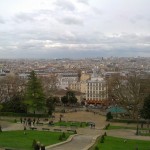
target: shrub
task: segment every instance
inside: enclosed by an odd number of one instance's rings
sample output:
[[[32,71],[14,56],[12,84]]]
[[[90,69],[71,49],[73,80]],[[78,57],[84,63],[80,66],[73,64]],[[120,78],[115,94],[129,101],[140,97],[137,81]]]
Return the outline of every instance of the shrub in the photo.
[[[125,119],[113,119],[109,121],[114,122],[126,123],[130,124],[131,123],[137,123],[137,120]],[[146,120],[139,120],[139,123],[146,123]]]
[[[43,145],[41,145],[41,150],[45,150],[45,146]]]
[[[59,136],[59,137],[60,142],[61,141],[63,140],[62,135]]]
[[[34,139],[32,143],[32,147],[34,148],[35,147],[37,143],[35,139]]]
[[[6,112],[2,112],[1,111],[0,116],[7,116],[20,117],[40,117],[38,118],[43,117],[48,117],[48,114],[33,114],[27,113],[29,114],[25,113],[20,113]]]
[[[62,138],[66,139],[64,138],[66,138],[66,134],[63,132],[62,134]]]
[[[96,146],[94,150],[99,150],[98,146]]]
[[[108,124],[105,126],[105,130],[107,130],[109,128],[110,124]]]
[[[113,117],[111,113],[112,112],[108,112],[106,115],[106,121],[108,121],[112,119],[113,119]]]
[[[104,136],[107,136],[107,133],[105,131]]]
[[[2,132],[2,129],[0,124],[0,132]]]
[[[103,134],[100,139],[100,143],[104,143],[104,139],[105,139]]]
[[[77,134],[77,131],[75,129],[74,134]]]

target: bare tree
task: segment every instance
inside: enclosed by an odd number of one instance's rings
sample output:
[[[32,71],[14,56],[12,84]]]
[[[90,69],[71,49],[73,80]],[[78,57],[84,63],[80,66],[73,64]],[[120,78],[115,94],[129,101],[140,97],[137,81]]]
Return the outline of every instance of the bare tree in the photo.
[[[44,92],[47,98],[52,95],[53,92],[57,89],[57,85],[58,81],[56,76],[54,75],[49,76],[51,77],[40,77],[40,79],[41,79]]]
[[[115,102],[118,105],[125,108],[128,112],[131,118],[137,119],[139,112],[139,110],[142,106],[144,101],[145,95],[143,91],[145,91],[144,89],[148,86],[144,85],[140,77],[134,73],[134,74],[125,78],[123,78],[119,76],[117,76],[111,79],[111,81],[109,83],[110,87],[109,88],[111,89],[110,92],[111,93],[110,96]]]
[[[11,97],[18,94],[24,94],[25,82],[25,80],[21,79],[17,76],[15,76],[9,75],[11,76],[7,76],[1,79],[0,80],[0,102],[10,100]]]

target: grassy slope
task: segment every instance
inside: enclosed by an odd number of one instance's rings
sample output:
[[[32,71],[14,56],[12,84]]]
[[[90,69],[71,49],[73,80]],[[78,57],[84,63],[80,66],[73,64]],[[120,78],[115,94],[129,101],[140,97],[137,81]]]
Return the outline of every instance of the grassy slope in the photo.
[[[108,130],[117,129],[131,129],[136,130],[136,127],[131,127],[119,126],[112,126],[111,124],[108,128]],[[138,128],[141,130],[148,130],[148,128],[142,128],[144,129]]]
[[[136,148],[137,146],[138,148],[138,150],[150,150],[150,141],[135,140],[131,140],[127,139],[125,143],[124,141],[125,139],[113,137],[108,136],[106,137],[105,138],[105,142],[103,143],[98,142],[98,146],[100,150],[135,150]]]
[[[7,131],[0,133],[0,147],[8,147],[15,148],[21,150],[32,150],[32,143],[34,138],[36,141],[40,141],[43,144],[47,146],[48,145],[54,144],[60,142],[58,139],[60,137],[58,136],[62,134],[63,133],[56,132],[40,131],[26,131],[27,133],[28,134],[24,135],[24,131]],[[69,136],[69,134],[66,134],[66,139],[63,140],[66,140]]]

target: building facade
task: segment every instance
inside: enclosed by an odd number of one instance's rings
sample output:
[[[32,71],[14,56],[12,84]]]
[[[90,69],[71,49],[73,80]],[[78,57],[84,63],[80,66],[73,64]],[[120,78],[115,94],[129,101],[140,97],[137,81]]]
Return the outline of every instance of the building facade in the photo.
[[[93,77],[95,78],[90,78],[92,79],[87,81],[86,96],[86,102],[92,104],[104,104],[108,99],[108,87],[106,82],[103,78],[97,77]]]

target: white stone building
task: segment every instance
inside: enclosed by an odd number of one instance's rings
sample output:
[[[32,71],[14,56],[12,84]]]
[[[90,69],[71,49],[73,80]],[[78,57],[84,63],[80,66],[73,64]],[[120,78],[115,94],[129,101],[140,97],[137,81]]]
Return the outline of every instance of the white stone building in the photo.
[[[86,92],[86,102],[88,103],[97,104],[101,104],[105,103],[106,100],[107,102],[108,98],[108,89],[107,82],[103,79],[105,78],[99,77],[93,70],[93,74],[90,80],[87,81]]]
[[[63,73],[61,74],[60,74],[58,78],[59,84],[59,88],[61,89],[65,89],[69,87],[69,84],[73,83],[77,83],[79,79],[78,73]]]

